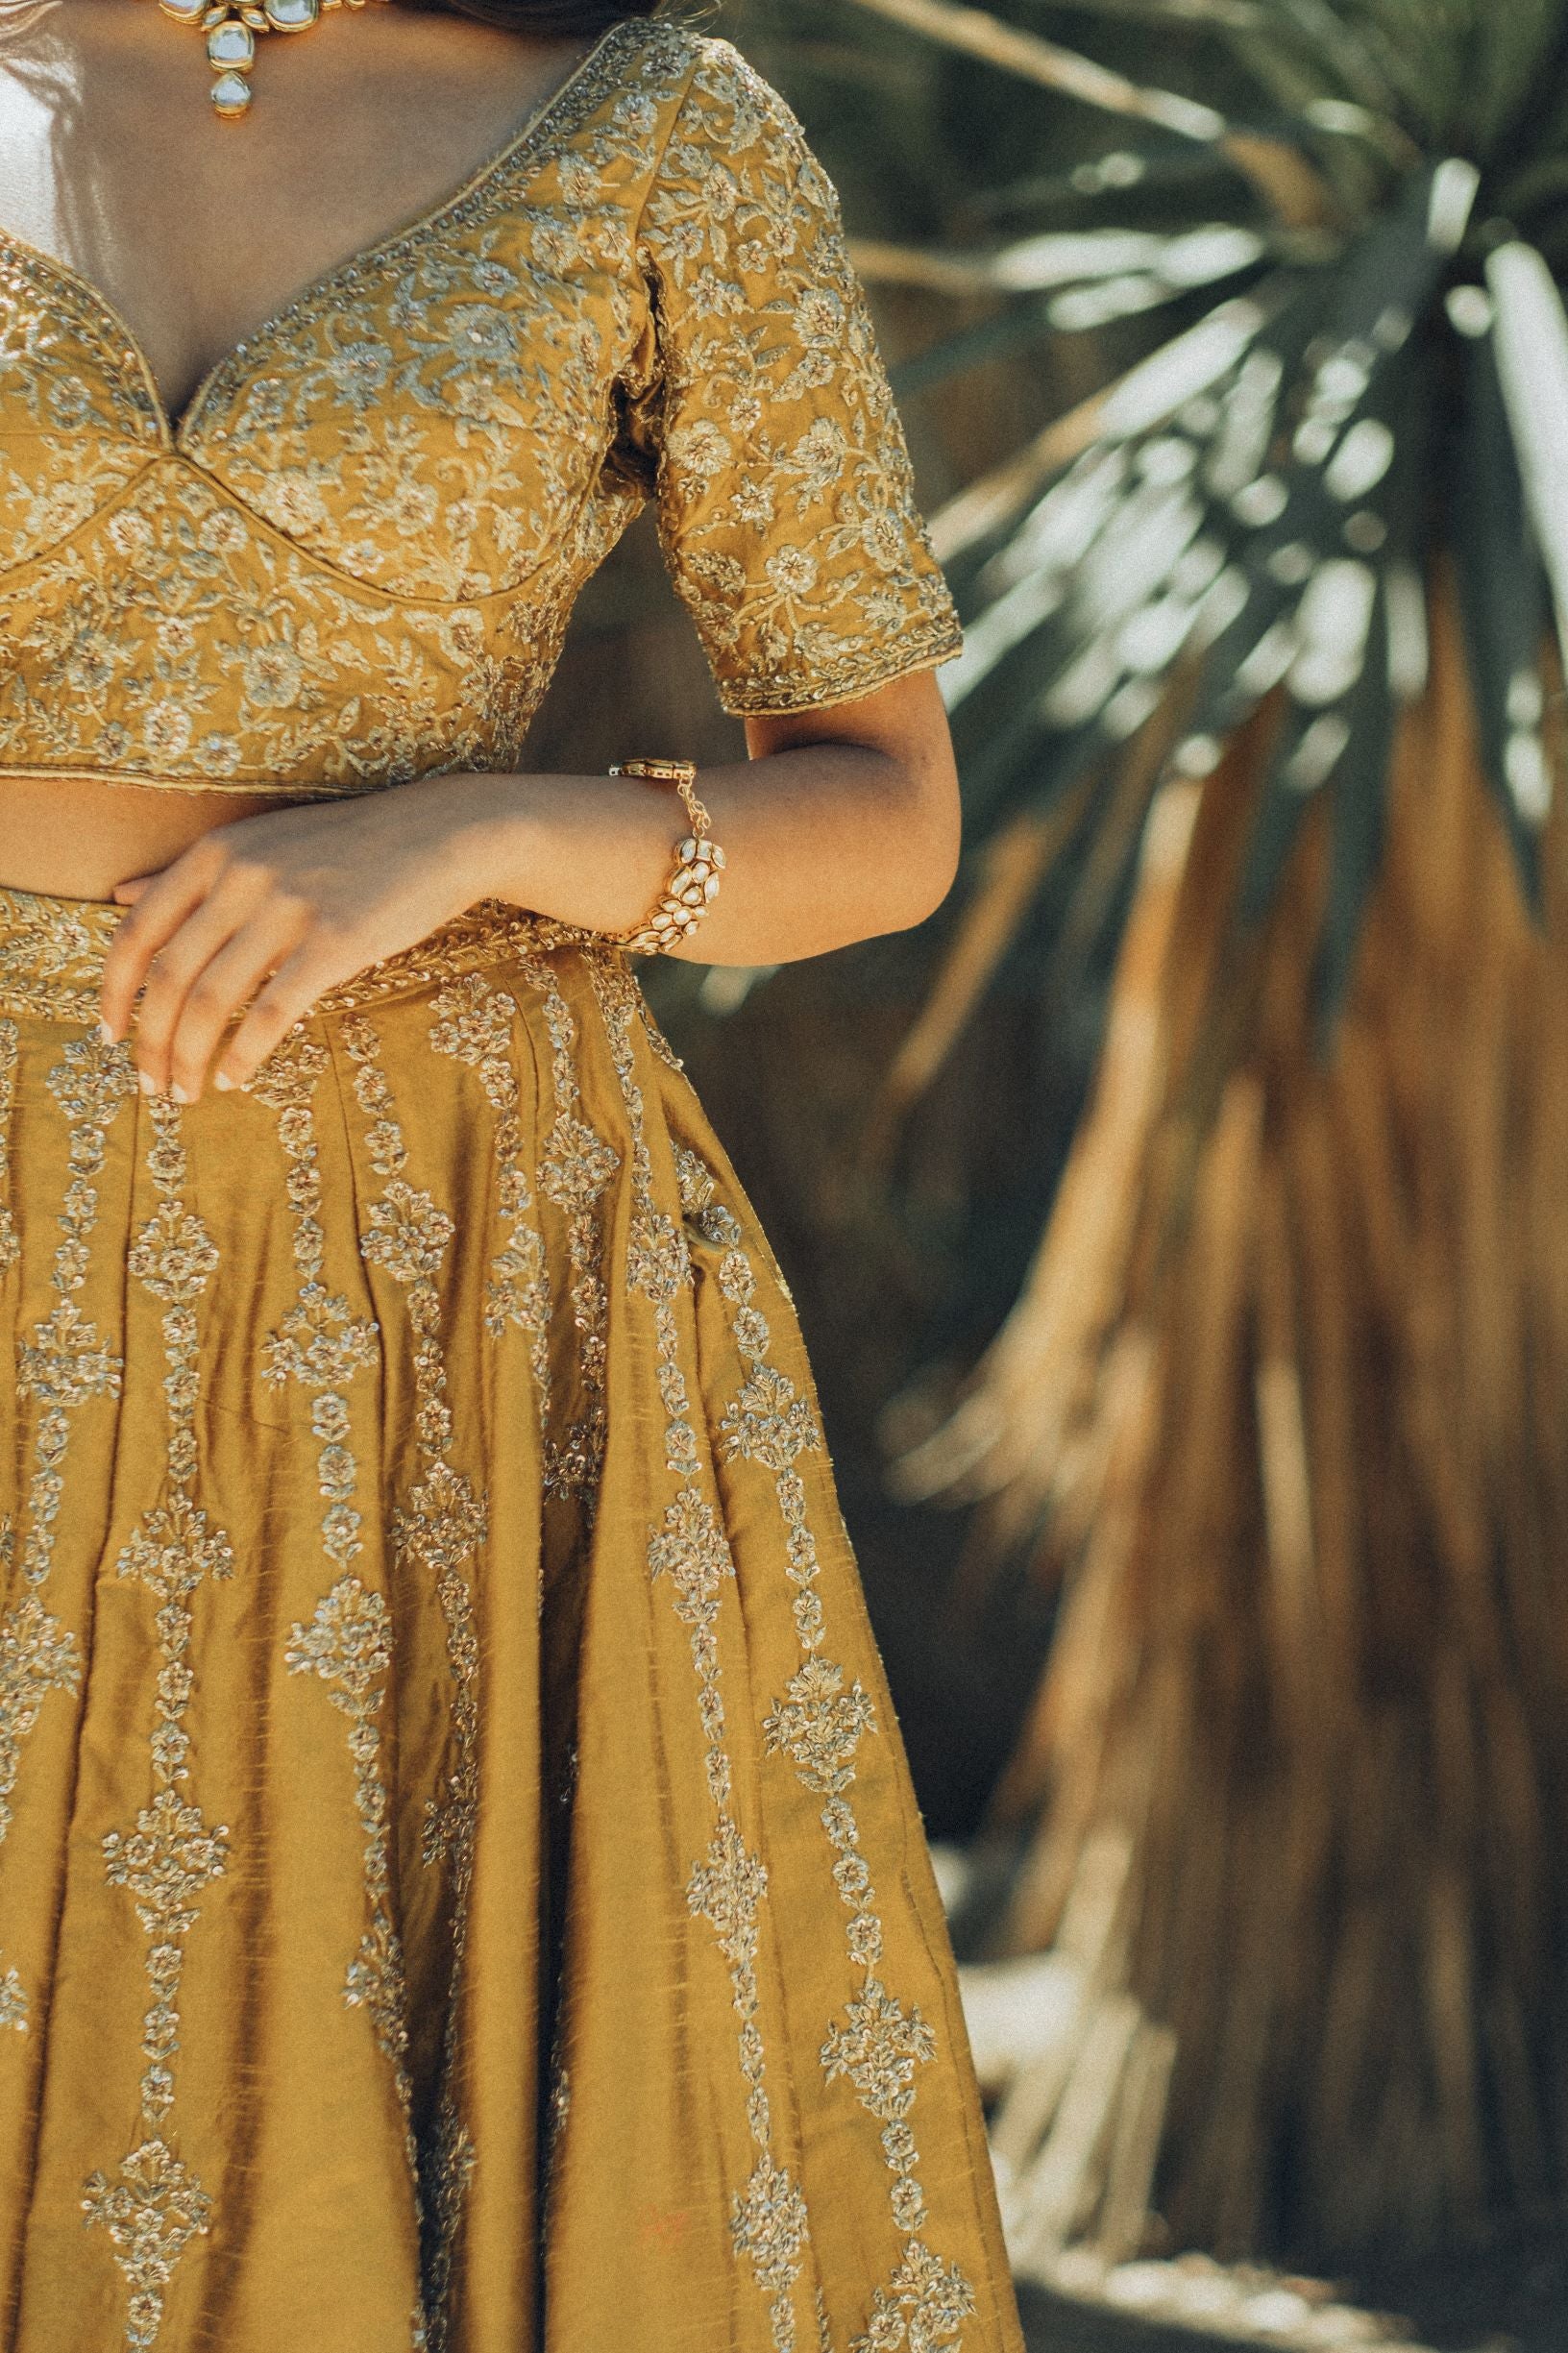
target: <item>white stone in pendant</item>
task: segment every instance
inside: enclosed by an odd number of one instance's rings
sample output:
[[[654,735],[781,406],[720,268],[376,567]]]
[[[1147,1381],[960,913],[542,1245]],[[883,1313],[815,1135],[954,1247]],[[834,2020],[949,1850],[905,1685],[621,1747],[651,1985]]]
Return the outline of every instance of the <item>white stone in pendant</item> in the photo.
[[[207,12],[208,0],[159,0],[162,12],[179,22],[190,24],[198,23]]]
[[[319,0],[263,0],[269,28],[282,32],[305,29],[316,23],[319,13]]]
[[[241,116],[251,105],[252,91],[243,74],[236,71],[227,71],[220,74],[211,86],[211,96],[214,107],[220,115],[230,117]]]
[[[230,21],[214,27],[208,35],[208,52],[209,62],[216,68],[249,68],[255,60],[255,36],[243,22]]]

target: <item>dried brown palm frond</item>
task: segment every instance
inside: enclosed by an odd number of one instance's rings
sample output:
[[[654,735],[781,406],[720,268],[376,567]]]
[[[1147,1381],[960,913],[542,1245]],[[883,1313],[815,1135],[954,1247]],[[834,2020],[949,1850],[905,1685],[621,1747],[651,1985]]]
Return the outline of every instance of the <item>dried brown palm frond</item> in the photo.
[[[1568,2168],[1568,871],[1560,828],[1548,837],[1541,925],[1526,912],[1480,770],[1453,598],[1437,609],[1432,693],[1401,724],[1386,853],[1335,1059],[1314,1051],[1310,980],[1327,872],[1321,830],[1303,839],[1266,936],[1240,954],[1227,919],[1278,713],[1262,714],[1203,788],[1175,784],[1156,815],[1116,987],[1104,1068],[1032,1281],[961,1413],[913,1468],[991,1498],[992,1544],[1027,1542],[1066,1594],[1059,1638],[997,1810],[1032,1829],[1000,1945],[1018,1952],[1056,1949],[1087,1861],[1110,1847],[1124,1858],[1096,1962],[1094,2017],[1108,1999],[1172,2039],[1168,2103],[1157,2133],[1159,2207],[1181,2243],[1335,2256],[1378,2241],[1410,2242],[1562,2194]],[[1106,2229],[1117,2118],[1148,2128],[1135,2039],[1103,2088],[1103,2144],[1075,2178],[1075,2211],[1039,2206],[1058,2108],[1047,2106],[1017,2164],[1015,2243]],[[1230,1035],[1213,1116],[1194,1121],[1215,1032]]]

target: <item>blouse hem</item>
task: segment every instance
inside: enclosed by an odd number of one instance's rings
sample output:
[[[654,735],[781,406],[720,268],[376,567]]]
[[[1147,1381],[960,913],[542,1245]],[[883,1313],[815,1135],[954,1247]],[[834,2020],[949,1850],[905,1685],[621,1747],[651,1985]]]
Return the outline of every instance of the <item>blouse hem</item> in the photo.
[[[847,684],[791,694],[770,695],[765,687],[754,690],[720,688],[720,701],[726,714],[736,717],[786,716],[815,710],[841,707],[908,676],[938,668],[958,657],[964,650],[962,631],[955,637],[944,641],[935,649],[917,651],[864,673]]]
[[[285,781],[269,778],[215,778],[117,769],[94,769],[79,763],[54,768],[0,762],[0,785],[9,778],[24,781],[102,784],[113,787],[239,797],[338,798],[361,797],[385,788],[387,779],[344,785],[317,782]]]

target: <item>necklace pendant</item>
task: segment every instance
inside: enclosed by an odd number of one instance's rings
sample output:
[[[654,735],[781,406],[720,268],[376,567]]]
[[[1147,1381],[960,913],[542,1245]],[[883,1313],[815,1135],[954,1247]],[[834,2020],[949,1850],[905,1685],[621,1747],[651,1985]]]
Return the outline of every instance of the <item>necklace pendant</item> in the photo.
[[[222,118],[233,119],[247,111],[253,95],[247,78],[255,58],[255,34],[244,21],[232,16],[211,27],[207,36],[208,58],[216,74],[210,93],[215,110]]]
[[[232,71],[220,74],[211,84],[210,96],[216,112],[223,119],[236,119],[247,111],[252,102],[252,93],[249,82],[242,73]]]
[[[204,31],[208,63],[216,75],[210,86],[211,103],[221,119],[239,119],[249,110],[253,96],[249,76],[255,61],[257,36],[263,33],[292,33],[311,29],[325,10],[340,5],[340,0],[158,0],[162,12],[175,21]],[[361,6],[364,0],[348,0],[351,6]]]

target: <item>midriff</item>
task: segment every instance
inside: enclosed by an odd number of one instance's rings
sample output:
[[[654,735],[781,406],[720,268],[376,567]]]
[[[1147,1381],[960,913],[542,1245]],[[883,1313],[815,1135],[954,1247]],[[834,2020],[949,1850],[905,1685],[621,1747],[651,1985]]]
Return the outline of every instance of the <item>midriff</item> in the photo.
[[[205,832],[272,809],[299,805],[300,796],[174,790],[69,778],[31,779],[0,773],[0,886],[86,899],[110,900],[117,884],[162,869]]]

